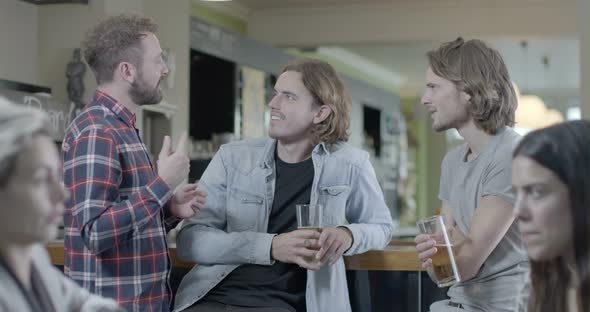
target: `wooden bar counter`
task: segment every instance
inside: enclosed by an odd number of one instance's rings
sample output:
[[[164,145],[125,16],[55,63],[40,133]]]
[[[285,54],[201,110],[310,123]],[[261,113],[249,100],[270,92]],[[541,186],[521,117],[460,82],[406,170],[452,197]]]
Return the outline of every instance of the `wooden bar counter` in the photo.
[[[344,258],[347,270],[371,270],[394,271],[420,271],[421,269],[416,250],[411,242],[405,241],[392,241],[387,247],[381,250],[372,250],[365,253],[346,257]],[[54,265],[64,265],[64,259],[63,240],[56,240],[47,244],[47,248]],[[190,268],[195,264],[182,261],[177,257],[175,245],[170,245],[169,249],[172,266]]]

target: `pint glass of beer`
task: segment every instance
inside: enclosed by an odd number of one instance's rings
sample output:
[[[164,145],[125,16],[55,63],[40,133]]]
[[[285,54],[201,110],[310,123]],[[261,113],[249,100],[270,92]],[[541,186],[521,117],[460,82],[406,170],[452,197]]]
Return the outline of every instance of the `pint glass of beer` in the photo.
[[[426,234],[436,241],[436,245],[437,253],[432,258],[432,275],[436,280],[438,287],[446,287],[461,281],[457,268],[455,258],[453,252],[453,245],[449,233],[448,226],[443,215],[436,215],[429,218],[418,221],[417,226],[422,234]]]
[[[323,206],[320,204],[297,204],[296,207],[296,214],[298,229],[313,230],[320,232],[323,226]],[[320,262],[315,257],[303,257],[309,263],[313,263]],[[313,246],[315,247],[307,247],[316,251],[320,248]]]

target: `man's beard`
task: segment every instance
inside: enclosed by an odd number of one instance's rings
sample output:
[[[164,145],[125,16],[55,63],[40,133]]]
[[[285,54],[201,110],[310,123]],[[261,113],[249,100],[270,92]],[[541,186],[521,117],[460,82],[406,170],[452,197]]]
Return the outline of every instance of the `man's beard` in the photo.
[[[150,105],[157,104],[161,102],[163,97],[161,91],[159,87],[160,81],[154,88],[150,88],[146,83],[141,72],[139,72],[136,80],[131,84],[131,88],[129,90],[129,94],[131,98],[134,103],[140,106],[145,105]]]

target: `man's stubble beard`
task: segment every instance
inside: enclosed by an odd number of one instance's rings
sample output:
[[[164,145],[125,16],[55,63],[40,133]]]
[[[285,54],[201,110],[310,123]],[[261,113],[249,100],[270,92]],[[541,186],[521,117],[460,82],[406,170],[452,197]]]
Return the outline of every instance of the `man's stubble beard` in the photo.
[[[160,87],[160,84],[163,78],[161,77],[157,85],[151,90],[144,81],[142,73],[140,71],[136,80],[131,84],[131,88],[129,90],[129,95],[134,103],[140,106],[147,105],[154,105],[159,103],[162,101],[163,97]]]

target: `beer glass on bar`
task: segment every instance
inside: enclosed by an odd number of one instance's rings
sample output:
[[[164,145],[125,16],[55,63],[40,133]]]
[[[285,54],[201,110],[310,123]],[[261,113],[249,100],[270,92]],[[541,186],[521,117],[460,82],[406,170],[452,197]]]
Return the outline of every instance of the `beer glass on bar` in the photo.
[[[436,281],[438,287],[446,287],[461,281],[453,252],[453,244],[450,237],[448,225],[446,224],[445,217],[441,215],[436,215],[429,218],[418,221],[417,223],[420,233],[428,235],[436,241],[436,245],[437,253],[431,257],[432,261],[432,276]]]
[[[323,225],[323,206],[320,204],[297,204],[296,207],[296,214],[298,229],[313,230],[321,232]],[[305,261],[309,263],[316,263],[320,261],[313,257],[304,257]],[[313,246],[315,247],[307,247],[316,251],[320,248]]]

